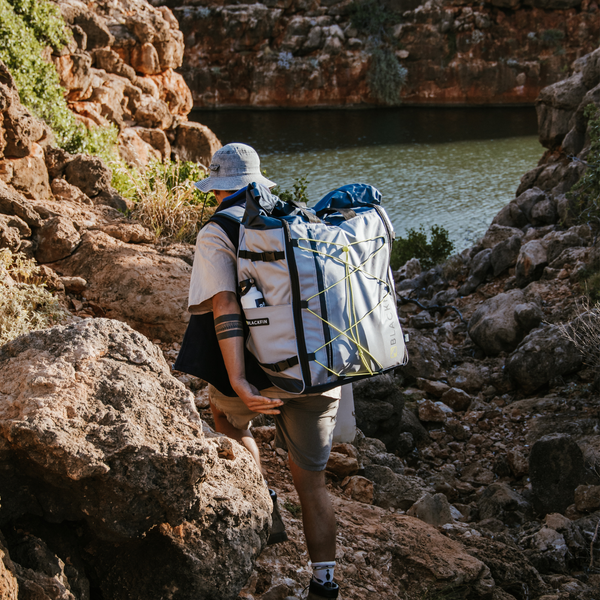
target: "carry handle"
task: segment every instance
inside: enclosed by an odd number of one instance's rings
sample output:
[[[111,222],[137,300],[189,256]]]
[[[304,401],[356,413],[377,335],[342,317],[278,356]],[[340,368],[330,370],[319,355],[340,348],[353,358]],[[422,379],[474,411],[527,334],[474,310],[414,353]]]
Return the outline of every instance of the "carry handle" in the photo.
[[[319,217],[323,218],[325,216],[329,216],[337,213],[341,215],[345,221],[347,221],[355,217],[356,217],[356,213],[353,209],[347,208],[333,208],[329,207],[321,210],[317,213]]]

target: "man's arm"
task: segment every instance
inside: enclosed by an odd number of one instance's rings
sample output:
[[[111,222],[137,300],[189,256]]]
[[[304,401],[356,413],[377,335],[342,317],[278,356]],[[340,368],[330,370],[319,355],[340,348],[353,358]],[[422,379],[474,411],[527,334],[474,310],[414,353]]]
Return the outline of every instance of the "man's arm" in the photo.
[[[284,403],[278,399],[271,399],[260,396],[257,389],[246,380],[244,356],[243,318],[241,309],[238,303],[236,295],[232,292],[223,291],[216,294],[212,299],[216,334],[232,388],[249,409],[257,413],[272,414],[279,414],[277,407]]]

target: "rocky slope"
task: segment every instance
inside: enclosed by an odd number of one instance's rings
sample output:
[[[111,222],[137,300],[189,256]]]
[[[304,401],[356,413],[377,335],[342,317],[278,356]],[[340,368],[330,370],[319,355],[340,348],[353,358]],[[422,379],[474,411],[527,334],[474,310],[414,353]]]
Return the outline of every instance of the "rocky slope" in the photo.
[[[51,147],[43,127],[21,106],[7,71],[0,75],[2,171],[12,173],[10,183],[0,182],[0,247],[23,251],[43,266],[44,277],[72,311],[73,323],[22,337],[0,348],[0,593],[7,598],[226,598],[281,600],[300,597],[309,580],[298,503],[285,463],[285,453],[273,447],[273,429],[266,418],[254,424],[270,483],[278,492],[291,541],[263,550],[268,524],[268,499],[248,453],[200,423],[192,399],[205,423],[211,424],[203,381],[169,371],[185,326],[184,307],[193,248],[189,245],[155,246],[148,231],[114,209],[122,201],[110,186],[110,175],[97,159],[66,154]],[[600,476],[600,398],[597,371],[584,363],[580,351],[560,333],[558,323],[576,320],[580,273],[598,268],[597,229],[587,224],[575,224],[566,192],[581,175],[590,144],[581,112],[589,101],[600,104],[600,50],[577,61],[572,77],[543,90],[538,104],[541,138],[548,150],[537,168],[524,175],[515,199],[500,212],[481,241],[441,267],[425,272],[412,260],[396,273],[400,314],[409,337],[410,364],[393,374],[355,384],[356,414],[361,431],[353,443],[335,446],[329,465],[329,484],[339,518],[339,561],[337,571],[346,599],[463,597],[473,600],[596,600],[600,582]]]
[[[166,7],[154,8],[144,0],[130,0],[118,2],[101,1],[87,4],[78,0],[60,0],[58,4],[63,16],[73,33],[73,41],[60,54],[51,57],[66,91],[69,107],[86,126],[115,124],[118,128],[121,154],[131,165],[144,166],[151,158],[191,160],[207,164],[219,143],[210,130],[198,123],[188,123],[187,117],[192,107],[191,93],[181,76],[174,70],[182,66],[184,49],[183,36],[171,11]]]
[[[373,78],[389,79],[395,74],[378,67],[376,55],[384,48],[397,58],[404,84],[396,100],[408,104],[500,104],[533,103],[542,88],[563,78],[572,61],[595,49],[600,31],[600,14],[596,1],[582,0],[494,0],[480,4],[463,0],[404,0],[400,2],[363,2],[362,28],[352,24],[352,0],[267,0],[263,3],[202,0],[183,2],[176,0],[152,0],[153,5],[171,8],[180,25],[185,41],[184,65],[181,71],[191,89],[195,107],[259,106],[264,107],[305,107],[380,104]]]

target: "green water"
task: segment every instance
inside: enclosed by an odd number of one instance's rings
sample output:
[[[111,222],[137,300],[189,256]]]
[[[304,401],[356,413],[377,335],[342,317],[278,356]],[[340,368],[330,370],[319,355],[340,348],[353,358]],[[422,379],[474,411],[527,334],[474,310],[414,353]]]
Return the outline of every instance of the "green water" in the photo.
[[[458,249],[463,249],[484,233],[496,213],[514,197],[521,176],[536,165],[543,150],[537,139],[534,109],[401,109],[361,111],[232,111],[195,113],[193,117],[211,127],[223,143],[239,141],[253,145],[258,151],[267,174],[283,188],[290,189],[296,177],[307,176],[310,181],[307,192],[314,203],[327,192],[347,183],[358,182],[368,183],[378,188],[383,196],[383,203],[399,235],[420,225],[442,225],[448,230]]]

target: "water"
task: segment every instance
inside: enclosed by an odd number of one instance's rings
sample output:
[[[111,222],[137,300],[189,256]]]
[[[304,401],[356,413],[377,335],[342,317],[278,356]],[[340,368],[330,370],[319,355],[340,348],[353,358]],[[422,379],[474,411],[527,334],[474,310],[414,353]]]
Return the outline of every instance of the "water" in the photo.
[[[347,183],[358,182],[370,183],[381,191],[384,205],[399,235],[419,226],[441,225],[447,229],[460,251],[485,232],[495,214],[514,197],[521,176],[536,165],[543,150],[537,139],[536,116],[533,108],[492,109],[488,108],[399,108],[364,110],[259,111],[197,111],[191,117],[211,127],[223,143],[239,141],[252,145],[259,153],[267,175],[284,189],[291,189],[296,177],[307,176],[310,182],[307,191],[312,204],[329,191]]]

